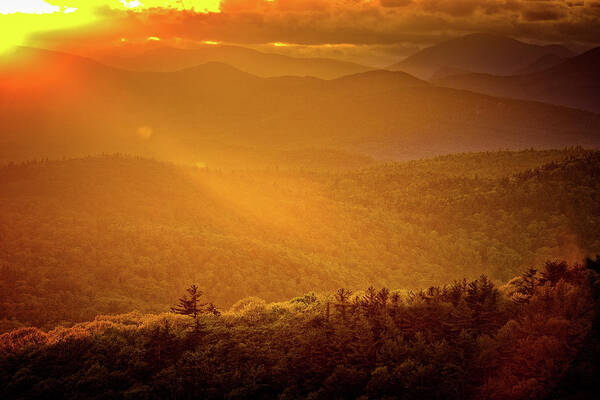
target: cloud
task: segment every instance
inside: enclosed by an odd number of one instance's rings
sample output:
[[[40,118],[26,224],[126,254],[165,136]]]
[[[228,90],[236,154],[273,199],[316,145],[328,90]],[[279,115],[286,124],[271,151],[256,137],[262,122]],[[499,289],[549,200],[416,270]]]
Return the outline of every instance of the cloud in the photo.
[[[405,7],[413,3],[413,0],[380,0],[380,3],[382,7]]]
[[[392,49],[401,46],[411,47],[428,45],[452,37],[473,32],[490,32],[538,42],[563,42],[596,45],[600,34],[600,0],[558,0],[221,0],[217,8],[214,0],[187,0],[188,6],[184,10],[180,2],[162,2],[166,7],[148,7],[128,9],[119,1],[104,2],[92,0],[105,19],[111,19],[111,30],[92,30],[94,40],[117,40],[123,37],[142,37],[155,36],[166,39],[175,37],[200,41],[216,41],[249,45],[263,45],[278,42],[309,46],[348,44],[359,46],[388,46]],[[80,32],[54,34],[54,39],[75,40],[79,37],[84,40]],[[60,5],[77,7],[83,4],[81,0],[64,0]],[[145,0],[142,4],[150,4],[150,0]]]

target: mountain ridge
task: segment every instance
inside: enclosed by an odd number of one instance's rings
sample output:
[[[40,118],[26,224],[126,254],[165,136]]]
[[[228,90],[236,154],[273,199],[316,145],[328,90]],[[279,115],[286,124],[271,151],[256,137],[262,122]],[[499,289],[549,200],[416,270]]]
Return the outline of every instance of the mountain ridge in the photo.
[[[498,35],[482,33],[475,33],[446,41],[426,48],[398,63],[392,65],[387,69],[398,70],[403,70],[424,79],[429,79],[439,68],[453,68],[478,73],[486,73],[498,75],[510,75],[523,68],[545,54],[555,54],[564,57],[569,57],[574,55],[571,51],[562,46],[556,45],[540,46],[519,41],[515,39]]]
[[[262,77],[287,76],[312,76],[323,79],[331,79],[350,74],[367,71],[373,68],[349,62],[324,58],[309,58],[293,57],[271,53],[265,53],[252,49],[238,46],[211,44],[196,48],[186,49],[165,46],[155,47],[136,55],[111,55],[95,57],[97,61],[122,69],[145,72],[173,72],[209,62],[221,62],[226,63],[246,72]]]
[[[34,85],[28,90],[4,88],[0,92],[0,100],[4,105],[0,110],[6,129],[1,137],[0,157],[4,162],[39,157],[55,157],[85,155],[94,152],[122,152],[193,163],[225,164],[228,154],[239,158],[245,151],[249,155],[235,162],[240,167],[250,159],[259,160],[261,154],[308,148],[333,149],[380,159],[405,159],[468,151],[537,147],[548,148],[573,145],[596,146],[600,143],[596,128],[600,122],[597,115],[557,106],[496,98],[467,91],[438,87],[401,72],[375,71],[360,73],[333,80],[297,77],[260,78],[226,65],[215,63],[175,72],[136,72],[119,70],[67,56],[54,53],[46,70],[56,71],[51,80],[40,80],[22,71],[22,85]]]
[[[600,112],[600,46],[547,69],[527,74],[508,77],[499,77],[487,74],[467,74],[443,78],[433,82],[437,85],[467,90],[498,96],[528,100],[539,101],[592,111],[596,113]]]

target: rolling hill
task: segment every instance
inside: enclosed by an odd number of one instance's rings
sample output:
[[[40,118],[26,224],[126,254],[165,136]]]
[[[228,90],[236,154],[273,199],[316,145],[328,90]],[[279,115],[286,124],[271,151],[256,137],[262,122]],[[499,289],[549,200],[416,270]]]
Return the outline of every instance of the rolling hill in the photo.
[[[401,70],[425,79],[429,79],[439,70],[443,68],[457,69],[477,73],[484,73],[496,75],[511,75],[533,63],[541,57],[548,55],[564,57],[570,57],[574,55],[571,51],[562,46],[554,45],[543,46],[526,43],[511,38],[490,34],[477,33],[468,35],[447,41],[427,48],[388,68],[392,70]]]
[[[172,72],[193,67],[210,62],[219,62],[228,64],[243,71],[262,77],[289,76],[311,76],[324,79],[331,79],[343,76],[367,71],[372,68],[356,64],[337,60],[322,58],[298,58],[275,54],[264,53],[251,49],[237,46],[215,45],[210,44],[191,49],[182,49],[163,46],[153,47],[133,55],[129,51],[98,57],[99,61],[118,68],[135,71]]]
[[[436,84],[453,88],[464,89],[496,96],[532,100],[578,108],[595,112],[600,112],[600,47],[599,47],[550,68],[537,72],[509,77],[501,77],[483,74],[464,74],[443,78],[435,81]]]
[[[0,329],[9,329],[22,323],[49,328],[63,321],[82,321],[103,313],[165,311],[188,285],[196,282],[219,307],[227,307],[248,296],[257,296],[267,301],[280,301],[312,291],[364,288],[370,284],[395,288],[419,288],[483,274],[504,282],[533,265],[558,257],[573,262],[600,252],[598,225],[599,205],[599,154],[577,149],[558,151],[531,151],[465,154],[337,172],[323,172],[271,170],[226,172],[173,165],[145,159],[117,156],[26,163],[0,168]]]
[[[122,71],[82,58],[43,50],[21,49],[19,54],[26,64],[6,63],[0,75],[0,115],[4,128],[0,138],[0,162],[119,152],[226,168],[262,167],[271,165],[302,166],[302,157],[292,160],[287,156],[313,150],[327,168],[331,166],[328,160],[335,151],[353,165],[352,159],[410,159],[457,152],[501,149],[550,148],[578,145],[593,147],[599,144],[600,117],[590,113],[539,103],[501,99],[459,90],[437,87],[401,72],[373,71],[330,80],[295,77],[261,78],[220,63],[209,63],[189,69],[169,73]]]

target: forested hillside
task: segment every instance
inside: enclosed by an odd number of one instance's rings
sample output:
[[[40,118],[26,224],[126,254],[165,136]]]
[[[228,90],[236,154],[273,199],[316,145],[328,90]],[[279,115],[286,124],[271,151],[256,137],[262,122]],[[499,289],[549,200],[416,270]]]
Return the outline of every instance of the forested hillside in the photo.
[[[527,268],[548,259],[563,258],[573,262],[600,253],[598,217],[600,213],[600,154],[579,149],[465,154],[404,163],[382,165],[352,171],[324,172],[307,168],[295,170],[224,171],[175,165],[123,156],[107,156],[59,161],[32,162],[0,168],[0,310],[2,330],[27,325],[50,328],[59,324],[92,319],[96,314],[165,310],[190,282],[196,282],[219,307],[228,307],[243,297],[254,296],[270,301],[280,301],[312,290],[325,291],[343,287],[354,289],[372,285],[407,289],[439,284],[464,277],[474,279],[484,272],[493,280],[506,281]]]
[[[407,294],[372,288],[354,294],[345,290],[319,295],[312,293],[272,305],[253,298],[242,300],[221,315],[200,315],[195,324],[191,318],[172,314],[99,316],[94,321],[44,332],[34,328],[23,328],[0,336],[0,392],[9,398],[120,399],[430,399],[485,399],[489,400],[548,399],[597,399],[600,349],[598,345],[600,300],[600,259],[587,261],[585,266],[548,262],[499,288],[484,276],[472,281],[459,281]]]
[[[11,0],[0,0],[0,400],[600,400],[600,46],[600,0]]]

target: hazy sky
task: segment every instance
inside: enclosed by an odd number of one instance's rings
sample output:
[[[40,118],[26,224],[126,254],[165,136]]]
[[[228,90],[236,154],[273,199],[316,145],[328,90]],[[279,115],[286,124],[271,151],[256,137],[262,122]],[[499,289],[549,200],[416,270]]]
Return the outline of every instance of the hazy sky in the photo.
[[[45,0],[0,0],[0,32],[6,41],[55,46],[95,46],[128,41],[143,40],[151,36],[165,40],[222,42],[272,48],[277,51],[302,54],[364,55],[383,56],[403,56],[423,46],[462,34],[474,32],[493,32],[533,42],[556,42],[590,48],[600,43],[600,0],[279,0]],[[26,13],[52,13],[43,15],[14,14],[19,11]]]

